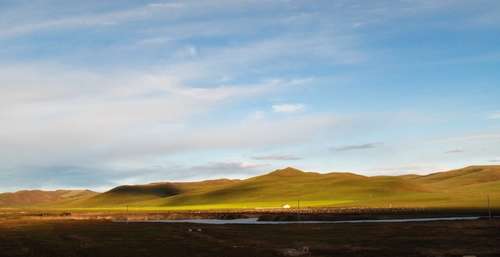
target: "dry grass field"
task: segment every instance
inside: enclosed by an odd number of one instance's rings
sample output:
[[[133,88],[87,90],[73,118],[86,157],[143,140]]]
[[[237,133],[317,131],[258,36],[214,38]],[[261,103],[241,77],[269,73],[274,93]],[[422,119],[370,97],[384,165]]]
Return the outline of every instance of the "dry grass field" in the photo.
[[[278,249],[306,246],[310,248],[310,256],[457,256],[472,255],[484,257],[489,256],[500,256],[500,220],[445,221],[394,223],[311,224],[255,225],[215,225],[184,223],[121,223],[104,220],[38,219],[32,218],[0,219],[0,256],[160,256],[283,256]]]

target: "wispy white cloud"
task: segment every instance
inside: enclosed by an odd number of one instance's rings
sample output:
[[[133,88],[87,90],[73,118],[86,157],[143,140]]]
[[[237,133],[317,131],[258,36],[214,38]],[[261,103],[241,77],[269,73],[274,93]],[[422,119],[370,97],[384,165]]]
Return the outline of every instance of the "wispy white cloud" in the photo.
[[[248,115],[247,119],[249,122],[260,121],[267,117],[267,112],[260,110],[258,110],[253,113],[249,115]]]
[[[496,111],[498,112],[494,112],[488,115],[487,118],[488,119],[500,119],[500,111]]]
[[[14,22],[12,26],[5,29],[0,37],[1,38],[16,37],[18,36],[41,31],[70,30],[77,28],[87,28],[112,26],[127,20],[135,20],[146,17],[146,11],[137,9],[135,10],[122,10],[109,12],[101,14],[93,14],[89,13],[81,14],[74,14],[73,16],[61,15],[55,15],[50,17],[42,18],[38,15],[32,16],[37,18],[28,18],[24,20],[18,20]]]
[[[469,24],[478,27],[478,26],[483,28],[488,27],[498,28],[500,25],[500,20],[497,15],[500,10],[500,4],[499,6],[497,2],[496,5],[490,5],[488,9],[485,9],[480,12],[472,18],[469,20]]]
[[[183,49],[177,54],[182,57],[191,57],[196,56],[197,52],[197,50],[195,46],[189,45],[185,45]]]
[[[190,168],[193,170],[233,170],[246,169],[250,169],[265,166],[269,166],[265,164],[259,164],[243,162],[210,162],[208,165],[204,166],[197,166]]]
[[[358,150],[369,149],[379,147],[383,145],[383,143],[379,142],[375,142],[377,143],[370,143],[358,145],[350,145],[339,147],[334,147],[329,149],[329,150],[334,151],[343,151]]]
[[[272,106],[273,110],[273,112],[278,113],[290,113],[299,112],[304,110],[306,106],[304,104],[300,104],[300,103],[298,104],[286,104],[274,105]]]
[[[338,125],[342,124],[342,121],[327,114],[319,115],[320,114],[296,117],[286,117],[278,119],[266,119],[256,122],[257,121],[250,122],[246,120],[242,120],[227,124],[208,124],[203,128],[198,129],[192,128],[188,130],[183,130],[178,139],[179,143],[188,146],[198,149],[216,148],[229,149],[242,147],[247,148],[256,148],[281,146],[281,147],[320,140],[322,136],[320,132],[333,128]],[[291,126],[295,129],[290,130]]]
[[[186,5],[182,3],[151,3],[153,4],[148,4],[148,7],[159,8],[178,8],[183,7]]]
[[[492,134],[488,135],[478,135],[462,137],[449,138],[440,140],[426,142],[431,144],[438,143],[448,142],[467,141],[474,141],[485,140],[496,139],[500,139],[500,135],[496,134]]]
[[[452,169],[451,167],[432,165],[418,164],[416,165],[409,165],[391,166],[378,168],[368,169],[363,170],[363,173],[373,174],[374,175],[378,175],[381,173],[385,175],[400,175],[411,174],[426,175],[432,173],[438,172],[445,171]]]
[[[165,87],[165,90],[176,95],[181,96],[192,99],[214,101],[228,100],[246,98],[261,94],[268,92],[278,91],[279,89],[276,87],[270,87],[268,83],[259,84],[244,86],[221,86],[213,88],[187,87],[183,87],[175,86]]]
[[[305,12],[297,14],[292,14],[292,15],[281,19],[280,21],[285,24],[298,23],[303,23],[309,21],[315,15],[312,13],[303,13]]]
[[[39,67],[15,66],[10,68],[0,67],[0,123],[4,124],[0,133],[0,145],[11,149],[15,148],[19,151],[0,156],[0,163],[7,163],[10,156],[19,161],[24,160],[33,165],[40,164],[48,165],[64,161],[82,163],[96,155],[101,155],[96,159],[116,158],[119,154],[136,153],[132,148],[143,149],[147,154],[160,155],[168,152],[222,146],[232,147],[253,140],[257,143],[259,137],[275,138],[269,142],[282,141],[282,136],[273,137],[273,126],[281,127],[280,123],[286,124],[292,121],[278,121],[264,120],[256,123],[243,119],[234,124],[226,123],[221,130],[218,124],[207,119],[203,129],[195,129],[189,125],[196,121],[195,117],[210,117],[214,112],[223,110],[227,106],[246,102],[253,97],[282,92],[293,82],[271,81],[270,83],[203,88],[180,86],[178,79],[167,76],[131,74],[124,76],[118,75],[105,77],[94,73],[73,71],[62,68],[58,71]],[[235,133],[246,135],[246,139],[236,140],[226,137]],[[45,147],[44,156],[33,158],[36,153]],[[116,154],[104,153],[112,149],[117,150]],[[313,126],[304,129],[313,129],[317,122],[312,122]],[[182,140],[187,140],[183,147]],[[78,161],[78,154],[82,161]]]
[[[302,159],[302,158],[294,156],[295,155],[279,154],[272,154],[268,155],[258,156],[252,157],[252,159],[259,160],[298,160]]]
[[[154,158],[168,154],[216,148],[225,149],[254,146],[263,147],[267,145],[288,144],[313,140],[315,133],[336,125],[339,120],[328,115],[311,115],[291,118],[284,116],[277,119],[260,112],[258,119],[242,118],[228,121],[213,121],[209,118],[215,113],[223,111],[229,106],[245,103],[255,97],[267,96],[289,90],[291,85],[300,86],[295,80],[288,81],[274,80],[258,84],[205,88],[182,86],[182,79],[159,75],[145,75],[131,73],[125,76],[117,74],[104,77],[100,74],[68,70],[62,67],[56,70],[34,66],[15,66],[7,68],[0,66],[0,103],[0,121],[3,125],[0,134],[0,164],[15,163],[29,165],[54,165],[58,163],[71,163],[78,166],[87,163],[111,165]],[[197,122],[203,123],[202,127],[193,126]],[[23,76],[27,71],[31,76]],[[44,155],[37,155],[41,150]]]
[[[498,25],[498,18],[493,15],[499,8],[499,4],[490,5],[480,6],[469,1],[426,1],[400,1],[389,4],[384,1],[374,1],[369,4],[346,6],[349,14],[356,20],[361,21],[374,22],[387,22],[405,18],[419,17],[423,15],[432,15],[442,13],[454,13],[455,15],[449,19],[451,20],[457,17],[462,18],[460,25],[470,25],[471,23],[476,26],[479,25],[483,26],[486,24],[494,24]],[[445,24],[448,26],[452,26],[452,24]],[[464,20],[464,16],[469,18]],[[443,26],[442,22],[440,25]]]
[[[489,162],[496,163],[496,162],[500,162],[500,158],[492,158],[494,159],[490,159]]]

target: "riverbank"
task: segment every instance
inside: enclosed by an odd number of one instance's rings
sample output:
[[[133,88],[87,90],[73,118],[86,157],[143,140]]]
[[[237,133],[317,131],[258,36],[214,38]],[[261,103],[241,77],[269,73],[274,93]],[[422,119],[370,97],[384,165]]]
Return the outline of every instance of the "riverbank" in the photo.
[[[201,219],[211,219],[228,220],[250,218],[256,218],[261,221],[309,221],[365,220],[402,219],[427,218],[454,217],[488,217],[489,213],[487,210],[471,208],[466,209],[434,208],[426,208],[422,207],[414,208],[377,208],[352,207],[348,208],[315,208],[303,209],[299,211],[296,209],[263,209],[258,210],[254,209],[201,211],[129,211],[125,210],[101,211],[50,210],[42,210],[18,209],[0,210],[0,219],[17,219],[21,218],[40,219],[60,219],[83,220],[176,220]],[[493,216],[500,213],[500,210],[494,209],[492,212]]]

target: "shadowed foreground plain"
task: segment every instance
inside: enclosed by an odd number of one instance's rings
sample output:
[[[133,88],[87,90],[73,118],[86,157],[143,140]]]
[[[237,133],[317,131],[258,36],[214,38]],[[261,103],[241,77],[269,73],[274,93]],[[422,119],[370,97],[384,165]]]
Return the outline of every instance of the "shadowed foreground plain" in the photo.
[[[276,249],[308,246],[312,256],[462,256],[466,255],[485,256],[499,256],[500,220],[445,221],[398,223],[321,224],[251,225],[218,225],[175,223],[116,223],[104,220],[77,220],[5,219],[0,222],[0,256],[241,256],[283,256]]]

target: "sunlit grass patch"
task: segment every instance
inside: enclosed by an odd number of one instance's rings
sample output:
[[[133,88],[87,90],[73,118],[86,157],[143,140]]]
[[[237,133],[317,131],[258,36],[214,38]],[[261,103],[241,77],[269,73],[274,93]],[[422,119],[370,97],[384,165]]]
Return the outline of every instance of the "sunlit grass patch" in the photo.
[[[295,201],[296,202],[258,202],[236,203],[213,204],[195,205],[164,206],[142,206],[131,204],[127,205],[104,207],[90,207],[68,208],[64,208],[65,210],[80,211],[123,211],[128,209],[130,211],[177,211],[200,210],[206,211],[207,210],[220,210],[261,209],[277,209],[282,208],[282,205],[287,204],[289,205],[291,209],[297,209],[299,202]],[[345,200],[323,200],[321,201],[300,201],[300,206],[301,208],[316,207],[330,207],[347,203],[351,201]]]

